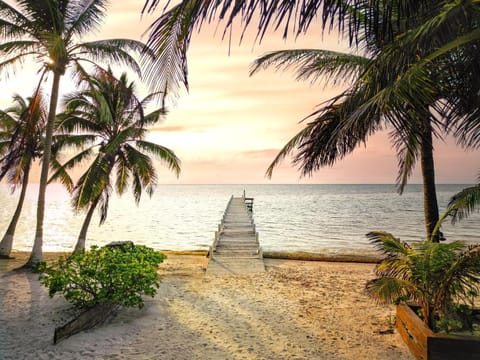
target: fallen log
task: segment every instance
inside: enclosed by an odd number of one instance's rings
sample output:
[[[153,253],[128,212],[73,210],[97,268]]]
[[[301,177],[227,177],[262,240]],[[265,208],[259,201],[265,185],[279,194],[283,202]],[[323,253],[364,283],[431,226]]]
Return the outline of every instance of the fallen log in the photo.
[[[56,328],[54,334],[53,344],[56,344],[60,341],[82,331],[90,329],[105,322],[110,318],[116,315],[116,314],[121,307],[118,303],[107,303],[99,304],[81,313],[75,318],[64,325]]]
[[[371,263],[379,263],[381,260],[381,256],[376,255],[358,254],[332,254],[326,253],[324,254],[318,253],[300,252],[302,251],[293,252],[267,251],[263,250],[263,258],[272,259],[298,260],[305,261],[314,261],[337,262]]]

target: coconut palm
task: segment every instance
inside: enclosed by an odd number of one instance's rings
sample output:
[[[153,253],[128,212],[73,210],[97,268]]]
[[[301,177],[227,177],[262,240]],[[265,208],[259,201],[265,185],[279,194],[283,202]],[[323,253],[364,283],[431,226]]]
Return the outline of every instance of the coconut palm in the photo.
[[[290,26],[297,35],[307,31],[318,11],[322,10],[322,22],[325,28],[332,29],[337,22],[339,32],[347,36],[353,46],[372,59],[359,73],[357,62],[353,68],[344,62],[345,56],[328,63],[332,56],[327,56],[316,70],[313,61],[299,77],[312,77],[312,71],[321,74],[332,72],[336,79],[350,71],[349,78],[357,76],[355,83],[346,91],[325,104],[309,118],[311,122],[285,146],[268,170],[270,176],[274,166],[293,150],[297,152],[293,162],[307,175],[342,158],[367,140],[368,136],[388,125],[392,130],[391,135],[399,157],[399,183],[401,192],[416,162],[420,162],[424,181],[424,202],[426,234],[430,237],[439,217],[436,195],[433,152],[433,139],[454,128],[461,142],[468,145],[473,143],[467,139],[478,139],[479,128],[471,123],[479,123],[478,99],[480,79],[477,65],[480,60],[477,46],[480,5],[474,1],[455,2],[451,1],[360,1],[356,0],[336,2],[238,1],[207,2],[200,0],[185,0],[161,16],[151,27],[149,45],[158,50],[161,67],[174,61],[178,70],[171,73],[160,73],[164,83],[170,84],[182,81],[188,86],[185,49],[189,46],[191,29],[217,17],[226,18],[227,27],[232,26],[234,18],[241,16],[247,28],[253,21],[255,11],[259,19],[257,36],[261,39],[269,27],[284,27],[286,37]],[[271,62],[290,65],[297,55],[301,64],[305,57],[297,53],[290,57],[271,57],[263,64]],[[157,1],[146,1],[147,11],[154,9]]]
[[[17,207],[5,233],[0,243],[0,256],[8,258],[11,252],[16,228],[22,209],[28,184],[29,176],[32,165],[36,159],[40,159],[43,153],[43,146],[42,139],[44,134],[47,115],[46,109],[41,92],[36,91],[32,98],[26,99],[18,95],[13,96],[14,105],[0,112],[0,180],[6,177],[12,188],[12,192],[20,187],[20,193]]]
[[[37,219],[34,242],[31,255],[26,266],[32,266],[42,260],[43,228],[45,197],[51,153],[52,136],[60,87],[60,80],[68,68],[78,74],[82,74],[86,72],[81,63],[94,63],[101,60],[128,65],[139,73],[139,68],[136,61],[129,53],[130,51],[139,52],[144,48],[143,44],[137,41],[122,39],[101,40],[82,42],[82,38],[98,29],[100,22],[106,14],[106,0],[17,0],[12,4],[0,0],[0,72],[8,72],[30,59],[37,62],[42,73],[52,74],[52,81],[39,189],[37,208]]]
[[[106,220],[111,192],[113,187],[120,196],[131,186],[136,203],[139,203],[143,189],[151,196],[157,183],[157,175],[151,155],[160,160],[178,176],[180,172],[180,161],[170,149],[145,140],[148,125],[155,124],[164,113],[162,108],[146,114],[145,107],[157,94],[153,93],[140,101],[135,94],[136,90],[133,82],[129,83],[125,73],[117,80],[113,76],[111,70],[105,71],[100,69],[96,74],[85,80],[85,88],[68,96],[66,100],[66,111],[58,116],[60,121],[59,130],[69,133],[76,131],[85,139],[84,144],[88,146],[61,166],[51,178],[60,180],[73,192],[72,205],[76,211],[88,209],[74,251],[84,250],[87,232],[95,209],[100,208],[100,225]],[[75,185],[66,171],[89,159],[91,163]]]
[[[257,59],[254,64],[251,73],[267,67],[276,67],[276,70],[293,67],[297,72],[297,79],[315,81],[319,79],[334,82],[348,82],[354,80],[348,89],[339,96],[333,98],[317,112],[308,117],[309,122],[299,133],[290,140],[277,156],[267,170],[267,174],[271,177],[274,169],[286,156],[295,151],[294,164],[298,165],[303,175],[308,175],[324,166],[330,166],[350,153],[362,144],[366,143],[369,136],[379,130],[389,128],[391,138],[399,160],[399,172],[397,180],[401,194],[419,158],[424,181],[425,217],[426,231],[429,238],[438,219],[438,208],[435,187],[435,181],[432,138],[441,134],[446,126],[427,111],[427,104],[413,103],[405,98],[388,99],[386,103],[375,104],[376,98],[379,94],[377,89],[386,80],[379,78],[378,73],[385,70],[383,64],[378,64],[383,58],[370,58],[361,56],[314,49],[301,49],[280,51],[269,53]]]
[[[428,241],[410,244],[404,243],[387,232],[372,232],[366,235],[386,256],[375,268],[376,279],[369,281],[366,285],[367,292],[380,302],[389,304],[404,303],[412,301],[420,305],[424,322],[432,329],[436,329],[438,320],[448,318],[455,314],[457,305],[463,304],[471,307],[473,298],[479,294],[480,286],[480,245],[467,247],[463,242],[441,243],[435,243]]]

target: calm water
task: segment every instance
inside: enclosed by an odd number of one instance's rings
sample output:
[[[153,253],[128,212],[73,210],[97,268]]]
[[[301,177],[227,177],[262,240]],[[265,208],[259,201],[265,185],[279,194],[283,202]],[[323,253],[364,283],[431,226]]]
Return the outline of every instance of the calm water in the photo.
[[[423,230],[422,185],[410,185],[402,196],[398,195],[393,185],[160,185],[151,199],[145,196],[137,208],[130,194],[120,198],[112,197],[106,223],[99,228],[98,217],[93,219],[88,235],[87,246],[94,244],[102,245],[115,240],[129,240],[163,250],[183,250],[206,249],[212,243],[215,230],[230,196],[240,196],[246,189],[247,196],[255,198],[254,215],[262,247],[266,250],[298,250],[318,252],[361,253],[373,251],[364,234],[372,230],[386,230],[406,241],[422,240]],[[44,251],[72,250],[85,214],[74,215],[71,211],[67,193],[60,185],[53,185],[48,188],[46,218],[44,230]],[[34,236],[37,186],[31,184],[16,235],[14,249],[30,251]],[[480,216],[476,214],[469,219],[454,226],[448,224],[442,229],[448,239],[475,242],[479,240]],[[7,186],[0,184],[0,232],[4,232],[16,205],[18,194],[11,195]],[[444,209],[450,197],[467,185],[439,185],[437,189],[440,208]]]

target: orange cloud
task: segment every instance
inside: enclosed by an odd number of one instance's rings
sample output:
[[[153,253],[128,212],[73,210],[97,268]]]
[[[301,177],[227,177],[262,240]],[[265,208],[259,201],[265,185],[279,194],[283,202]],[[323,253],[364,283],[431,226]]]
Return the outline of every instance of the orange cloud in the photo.
[[[185,126],[159,126],[155,127],[149,128],[149,130],[155,132],[155,131],[164,132],[180,132],[186,130]]]

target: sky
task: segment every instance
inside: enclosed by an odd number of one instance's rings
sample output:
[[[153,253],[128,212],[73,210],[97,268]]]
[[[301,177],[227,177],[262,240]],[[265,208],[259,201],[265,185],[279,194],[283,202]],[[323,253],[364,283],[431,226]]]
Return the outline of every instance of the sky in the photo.
[[[188,56],[190,92],[182,91],[179,97],[167,107],[169,112],[165,119],[149,131],[148,139],[173,149],[182,162],[182,173],[178,179],[165,168],[159,167],[159,183],[194,184],[230,183],[237,184],[262,183],[394,183],[397,176],[397,160],[386,131],[370,137],[365,147],[361,147],[332,167],[322,168],[309,177],[301,177],[299,171],[286,160],[275,170],[271,179],[265,178],[265,171],[283,145],[303,127],[300,121],[315,110],[317,105],[340,92],[342,87],[296,81],[291,72],[280,73],[268,69],[249,78],[249,68],[254,59],[268,51],[293,48],[322,48],[348,52],[347,44],[335,36],[321,35],[319,29],[310,31],[308,36],[284,41],[279,33],[269,33],[261,44],[254,43],[253,36],[247,36],[239,46],[237,36],[229,50],[228,41],[221,39],[221,31],[215,34],[215,26],[209,26],[193,36]],[[455,144],[454,139],[448,138],[435,143],[435,159],[437,183],[475,183],[480,172],[479,151],[466,152]],[[140,17],[142,0],[111,0],[105,24],[94,38],[126,37],[146,41],[146,36],[142,35],[155,16]],[[30,96],[32,79],[36,75],[31,66],[25,66],[8,79],[2,78],[0,84],[6,89],[0,93],[0,106],[5,109],[11,102],[11,95],[17,92],[25,96]],[[74,88],[68,80],[63,80],[61,90],[65,93]],[[409,182],[420,183],[421,179],[418,167]]]

